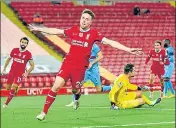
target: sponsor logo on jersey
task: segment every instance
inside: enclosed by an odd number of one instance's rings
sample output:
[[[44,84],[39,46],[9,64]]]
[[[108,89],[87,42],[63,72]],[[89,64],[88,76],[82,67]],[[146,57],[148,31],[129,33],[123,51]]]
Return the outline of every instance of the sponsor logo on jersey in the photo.
[[[24,63],[24,60],[16,58],[12,59],[16,62],[20,63]]]
[[[73,40],[72,41],[72,45],[75,45],[84,47],[88,47],[88,43],[83,41]]]

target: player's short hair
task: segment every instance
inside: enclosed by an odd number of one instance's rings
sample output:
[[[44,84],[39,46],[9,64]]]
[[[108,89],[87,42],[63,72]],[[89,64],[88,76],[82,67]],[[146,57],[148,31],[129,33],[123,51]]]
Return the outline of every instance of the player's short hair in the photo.
[[[129,64],[125,65],[124,69],[124,73],[127,74],[130,72],[133,72],[133,69],[134,65],[132,64]]]
[[[169,44],[172,42],[168,39],[166,39],[163,41]]]
[[[24,37],[20,39],[20,43],[22,40],[26,40],[28,45],[29,39],[26,37]]]
[[[160,40],[156,40],[155,43],[157,43],[161,45],[162,44]]]
[[[82,13],[80,14],[82,14],[86,13],[90,15],[93,20],[95,18],[95,14],[89,9],[84,9]]]

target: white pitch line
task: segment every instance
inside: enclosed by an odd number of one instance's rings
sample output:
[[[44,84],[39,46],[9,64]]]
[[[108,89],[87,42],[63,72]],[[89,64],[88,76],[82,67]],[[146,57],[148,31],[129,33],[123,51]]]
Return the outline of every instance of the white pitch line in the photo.
[[[106,128],[119,127],[124,127],[137,126],[141,126],[154,125],[168,124],[173,124],[176,122],[174,121],[170,122],[161,122],[149,123],[135,124],[124,124],[118,125],[104,126],[89,126],[75,127],[72,128]]]
[[[165,108],[159,108],[150,107],[146,108],[134,108],[137,109],[141,110],[139,109],[144,110],[157,110],[170,111],[175,111],[175,109],[173,109],[167,108],[169,109]],[[110,107],[103,107],[105,106],[99,107],[95,107],[91,106],[93,107],[89,106],[91,107],[86,106],[82,106],[82,108],[80,105],[80,109],[83,109],[81,108],[86,109],[110,109]],[[66,108],[64,107],[56,107],[59,108]],[[128,108],[128,110],[129,110],[129,109]]]

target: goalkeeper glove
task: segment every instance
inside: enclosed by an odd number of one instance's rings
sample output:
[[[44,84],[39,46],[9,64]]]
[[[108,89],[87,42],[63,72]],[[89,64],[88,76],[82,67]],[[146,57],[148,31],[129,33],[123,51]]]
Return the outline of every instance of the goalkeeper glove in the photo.
[[[150,87],[149,87],[145,85],[141,87],[139,87],[139,85],[137,90],[147,91],[150,90]]]
[[[150,90],[150,87],[149,87],[145,85],[142,87],[143,92],[145,90],[146,91]]]
[[[111,102],[111,110],[118,110],[120,108],[116,106],[114,102]]]

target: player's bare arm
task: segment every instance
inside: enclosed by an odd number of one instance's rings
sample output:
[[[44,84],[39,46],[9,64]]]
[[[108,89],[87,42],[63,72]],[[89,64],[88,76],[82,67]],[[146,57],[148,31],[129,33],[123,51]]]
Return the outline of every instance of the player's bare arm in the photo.
[[[29,61],[30,67],[23,75],[23,77],[27,77],[31,72],[34,68],[35,66],[34,61],[32,60]]]
[[[29,25],[29,29],[32,31],[37,31],[49,34],[54,35],[60,35],[64,34],[64,30],[62,29],[53,28],[43,27],[39,27],[31,25]]]
[[[116,41],[111,40],[106,38],[103,38],[102,42],[104,43],[102,44],[108,44],[115,48],[126,51],[127,52],[138,55],[141,54],[142,54],[142,49],[140,48],[131,48],[127,47]]]
[[[103,59],[103,55],[101,51],[100,50],[97,54],[97,58],[93,61],[89,63],[89,67],[87,68],[91,68],[93,64],[96,64],[94,63],[101,61],[99,60]]]
[[[6,73],[6,69],[11,59],[11,57],[8,57],[6,61],[3,69],[2,74],[5,74]]]

